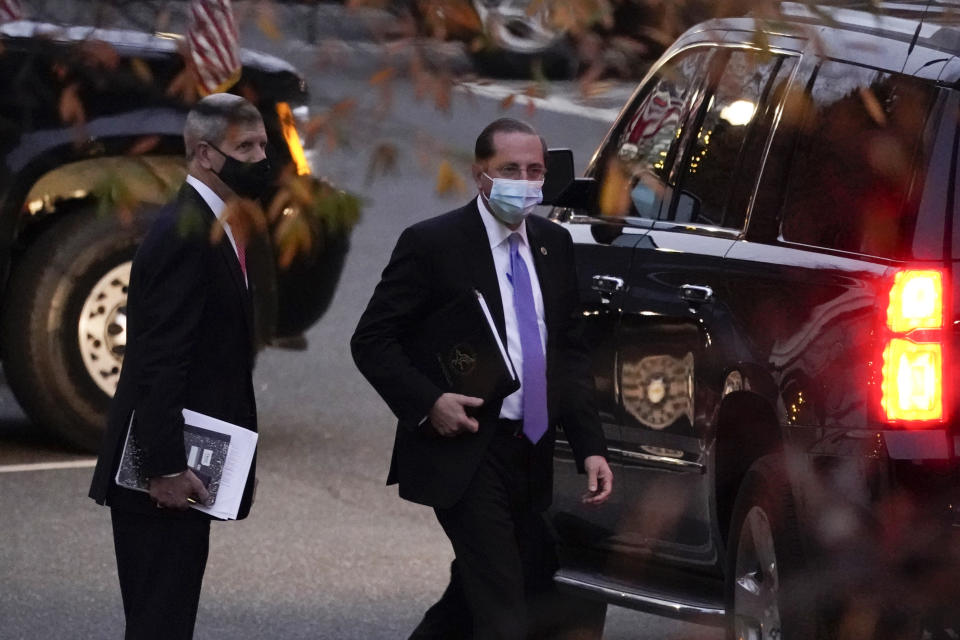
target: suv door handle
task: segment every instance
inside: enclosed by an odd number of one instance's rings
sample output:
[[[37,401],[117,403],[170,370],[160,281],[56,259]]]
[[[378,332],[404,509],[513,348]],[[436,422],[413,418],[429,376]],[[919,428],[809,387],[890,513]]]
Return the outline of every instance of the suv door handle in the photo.
[[[681,297],[685,300],[693,302],[709,302],[713,300],[714,293],[711,287],[704,285],[699,285],[685,284],[681,286]]]
[[[593,275],[591,288],[596,291],[602,294],[610,295],[623,289],[624,283],[624,279],[606,275]]]

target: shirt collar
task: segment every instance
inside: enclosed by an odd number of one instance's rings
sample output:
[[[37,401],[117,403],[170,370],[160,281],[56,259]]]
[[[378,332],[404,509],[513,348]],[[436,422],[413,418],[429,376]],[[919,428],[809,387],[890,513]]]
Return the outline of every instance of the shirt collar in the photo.
[[[498,220],[490,211],[486,205],[481,195],[477,196],[477,205],[480,212],[480,216],[486,230],[491,249],[495,248],[502,244],[505,244],[510,235],[516,233],[520,235],[522,243],[526,245],[528,244],[526,225],[525,220],[515,232]]]
[[[186,182],[192,186],[198,193],[210,208],[218,220],[220,219],[226,206],[224,201],[208,186],[197,178],[191,175],[187,175]]]

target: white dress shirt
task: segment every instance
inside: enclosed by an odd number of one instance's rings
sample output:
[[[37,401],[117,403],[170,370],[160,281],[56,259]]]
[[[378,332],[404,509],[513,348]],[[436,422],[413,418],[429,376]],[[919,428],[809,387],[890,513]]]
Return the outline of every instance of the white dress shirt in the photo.
[[[227,237],[239,262],[239,255],[237,251],[237,245],[229,225],[222,217],[226,204],[211,188],[198,179],[191,175],[187,175],[186,182],[194,188],[205,202],[210,208],[223,227]],[[241,270],[244,276],[245,282],[249,286],[245,271]]]
[[[518,247],[519,256],[525,261],[530,277],[542,346],[546,354],[546,340],[547,332],[544,316],[543,300],[539,281],[526,231],[526,221],[514,232],[494,217],[485,204],[482,197],[478,196],[477,203],[489,242],[497,275],[503,307],[507,341],[506,347],[517,374],[522,379],[523,357],[513,296],[513,287],[507,275],[510,271],[510,259],[509,236],[515,233],[520,235],[521,241]],[[522,406],[523,392],[522,388],[504,399],[499,417],[507,419],[520,420],[523,416]]]

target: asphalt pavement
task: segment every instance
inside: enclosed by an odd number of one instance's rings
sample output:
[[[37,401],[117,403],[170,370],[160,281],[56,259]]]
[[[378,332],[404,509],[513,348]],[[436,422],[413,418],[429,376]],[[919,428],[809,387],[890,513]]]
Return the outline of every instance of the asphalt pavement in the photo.
[[[196,632],[197,640],[246,638],[370,640],[405,638],[428,605],[443,591],[452,552],[430,510],[399,500],[394,489],[383,486],[395,427],[392,415],[352,365],[348,340],[401,230],[409,224],[461,205],[474,193],[467,169],[474,139],[485,123],[507,112],[530,120],[553,146],[571,147],[582,170],[631,86],[612,86],[606,97],[584,101],[574,83],[553,85],[551,95],[530,107],[523,97],[504,110],[504,96],[525,89],[527,81],[454,88],[448,109],[437,108],[438,83],[426,89],[400,74],[388,87],[370,84],[371,74],[395,61],[387,49],[372,47],[332,60],[327,50],[297,41],[264,41],[264,46],[289,59],[307,74],[316,115],[345,100],[355,101],[351,116],[337,124],[342,136],[335,142],[322,137],[310,154],[317,172],[363,196],[365,204],[337,294],[327,314],[308,332],[309,348],[301,352],[267,350],[261,354],[255,374],[261,430],[258,498],[249,520],[215,525]],[[108,512],[85,497],[91,473],[89,457],[63,448],[25,418],[4,386],[0,391],[0,640],[121,638],[122,610],[115,571]],[[605,639],[720,638],[719,631],[611,608]],[[462,180],[463,190],[437,193],[438,169],[445,160]],[[370,173],[371,160],[393,148],[396,160],[387,174]],[[18,467],[53,462],[52,468]]]

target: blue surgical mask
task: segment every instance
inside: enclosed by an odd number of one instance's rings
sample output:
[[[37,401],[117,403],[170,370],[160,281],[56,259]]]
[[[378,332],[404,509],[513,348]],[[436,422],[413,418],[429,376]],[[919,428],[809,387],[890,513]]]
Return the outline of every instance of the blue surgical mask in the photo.
[[[542,192],[543,180],[534,181],[493,178],[484,173],[483,175],[492,181],[492,187],[487,201],[494,216],[503,223],[510,226],[517,225],[523,221],[543,199]]]

